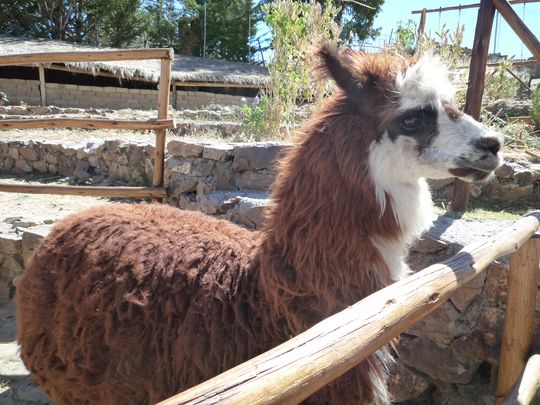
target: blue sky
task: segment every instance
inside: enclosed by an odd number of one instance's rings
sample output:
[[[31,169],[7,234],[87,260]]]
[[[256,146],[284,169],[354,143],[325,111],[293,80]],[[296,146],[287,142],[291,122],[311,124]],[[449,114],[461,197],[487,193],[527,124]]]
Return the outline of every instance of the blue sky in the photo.
[[[464,4],[478,3],[480,0],[439,0],[435,1],[429,0],[386,0],[374,23],[374,27],[381,27],[382,39],[387,38],[400,20],[405,21],[412,18],[418,25],[420,18],[419,14],[410,14],[414,10],[419,10],[423,8],[433,8],[453,6]],[[440,13],[427,13],[426,32],[436,32],[444,23],[453,32],[459,21],[464,27],[464,46],[472,47],[478,11],[476,7],[459,11],[448,11]],[[531,56],[530,51],[526,48],[501,16],[498,17],[498,24],[499,28],[495,31],[495,24],[497,20],[497,13],[495,18],[492,32],[489,51],[494,52],[494,36],[497,31],[497,38],[496,51],[509,56],[515,55],[515,59],[527,58]],[[536,36],[540,39],[540,2],[523,5],[519,4],[513,5],[514,9]]]

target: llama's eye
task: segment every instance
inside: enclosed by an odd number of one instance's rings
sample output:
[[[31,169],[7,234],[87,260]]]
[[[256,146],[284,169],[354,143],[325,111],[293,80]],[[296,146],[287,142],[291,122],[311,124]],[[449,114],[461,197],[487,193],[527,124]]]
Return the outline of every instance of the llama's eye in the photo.
[[[424,114],[420,109],[419,111],[415,111],[408,114],[403,117],[400,122],[401,127],[406,131],[410,131],[415,130],[421,127],[424,123]]]

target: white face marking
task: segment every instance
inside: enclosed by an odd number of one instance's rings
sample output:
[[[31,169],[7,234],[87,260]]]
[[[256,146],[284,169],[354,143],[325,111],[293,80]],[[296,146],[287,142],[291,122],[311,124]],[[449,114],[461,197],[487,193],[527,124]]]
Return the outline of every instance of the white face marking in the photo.
[[[502,144],[502,136],[479,123],[466,114],[447,113],[445,105],[449,104],[453,95],[453,87],[448,79],[446,71],[434,57],[428,57],[421,60],[396,79],[396,87],[399,94],[398,113],[405,114],[411,111],[428,108],[431,119],[430,126],[425,125],[417,132],[409,132],[400,125],[404,122],[399,118],[391,126],[392,135],[388,131],[382,134],[381,138],[370,145],[369,163],[370,173],[376,192],[382,215],[386,206],[386,194],[391,197],[395,216],[405,235],[400,239],[387,239],[375,236],[371,238],[372,243],[380,252],[390,270],[392,277],[398,279],[407,273],[407,267],[403,262],[407,254],[410,243],[431,225],[434,218],[430,193],[424,178],[448,178],[457,175],[467,180],[473,180],[477,177],[482,177],[497,168],[501,161],[496,149]],[[419,115],[428,122],[423,112]]]

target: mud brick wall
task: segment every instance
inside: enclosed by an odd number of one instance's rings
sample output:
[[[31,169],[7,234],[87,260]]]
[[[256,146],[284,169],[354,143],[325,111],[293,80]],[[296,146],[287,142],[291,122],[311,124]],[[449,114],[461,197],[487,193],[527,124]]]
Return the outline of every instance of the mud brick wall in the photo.
[[[69,84],[46,83],[46,95],[47,105],[53,105],[58,107],[107,108],[157,109],[158,91],[145,89],[130,89],[119,87],[86,86]],[[212,104],[229,105],[242,105],[241,96],[236,96],[199,91],[189,91],[177,90],[176,97],[171,93],[170,102],[173,107],[178,109],[195,108]],[[39,81],[31,80],[5,79],[0,80],[0,91],[6,92],[11,104],[18,104],[22,102],[31,105],[37,105],[41,104]]]

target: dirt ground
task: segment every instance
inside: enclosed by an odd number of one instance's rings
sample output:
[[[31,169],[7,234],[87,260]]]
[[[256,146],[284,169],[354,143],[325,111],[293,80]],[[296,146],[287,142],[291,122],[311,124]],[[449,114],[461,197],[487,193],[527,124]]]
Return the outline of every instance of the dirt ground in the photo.
[[[65,216],[92,206],[103,204],[110,204],[114,202],[108,198],[72,196],[29,194],[12,193],[0,192],[0,233],[10,233],[17,232],[17,228],[25,228],[37,225],[54,223]],[[17,179],[8,177],[0,177],[0,181],[4,183],[18,183]],[[27,182],[29,184],[36,183],[34,182]]]

